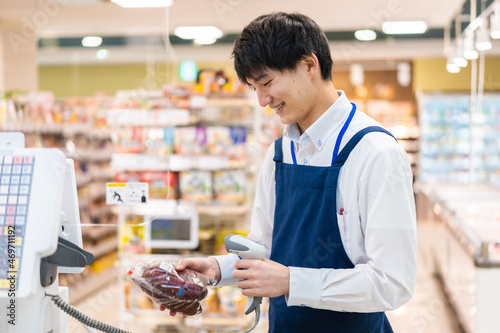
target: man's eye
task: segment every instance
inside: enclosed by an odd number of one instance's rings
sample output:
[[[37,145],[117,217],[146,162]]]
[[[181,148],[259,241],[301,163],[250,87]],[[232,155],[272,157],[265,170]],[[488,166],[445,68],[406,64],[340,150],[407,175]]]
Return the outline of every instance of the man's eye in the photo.
[[[264,87],[266,87],[270,84],[272,80],[270,80],[262,85],[266,86]]]

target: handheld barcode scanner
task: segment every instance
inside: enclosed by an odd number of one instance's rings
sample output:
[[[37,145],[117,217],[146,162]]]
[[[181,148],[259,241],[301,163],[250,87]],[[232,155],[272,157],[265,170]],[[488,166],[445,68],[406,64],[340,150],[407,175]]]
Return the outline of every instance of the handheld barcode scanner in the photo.
[[[266,252],[266,248],[260,243],[249,238],[244,236],[231,234],[231,235],[226,236],[224,242],[225,242],[226,250],[231,253],[238,255],[242,259],[251,259],[260,260],[265,258]],[[263,297],[247,297],[247,302],[245,308],[245,314],[247,315],[255,309],[256,313],[255,321],[253,326],[244,333],[249,332],[255,328],[259,320],[260,314],[260,305]]]

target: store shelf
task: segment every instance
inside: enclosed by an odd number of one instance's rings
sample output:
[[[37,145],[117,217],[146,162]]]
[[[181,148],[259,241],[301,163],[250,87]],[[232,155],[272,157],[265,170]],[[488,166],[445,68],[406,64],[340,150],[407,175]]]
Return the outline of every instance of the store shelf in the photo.
[[[86,247],[85,250],[93,254],[95,258],[96,259],[97,259],[105,255],[116,251],[118,247],[118,239],[115,237],[108,237],[104,239],[101,239],[97,245],[89,246]]]
[[[201,170],[220,170],[244,168],[248,167],[248,160],[244,158],[240,159],[235,159],[229,156],[205,155],[184,155],[174,154],[166,156],[156,156],[144,154],[113,154],[112,161],[113,169],[117,171],[178,171]]]
[[[112,267],[101,271],[102,272],[97,273],[93,273],[77,281],[78,282],[71,286],[69,294],[69,303],[72,304],[79,302],[88,296],[93,294],[104,287],[110,283],[116,282],[118,281],[119,273],[118,269],[116,267]]]
[[[138,127],[136,126],[149,127],[149,126],[156,127],[166,127],[183,126],[196,123],[198,119],[191,116],[189,110],[183,109],[157,109],[153,110],[147,109],[146,110],[140,109],[109,109],[108,114],[107,121],[110,126],[131,126]]]
[[[248,202],[242,205],[223,205],[219,204],[211,205],[196,205],[196,209],[197,213],[201,215],[214,216],[236,216],[248,214],[250,209],[250,205]]]
[[[106,237],[115,235],[116,236],[117,231],[117,227],[118,226],[114,225],[98,224],[100,225],[90,226],[83,226],[82,229],[82,235],[84,239],[98,240]]]

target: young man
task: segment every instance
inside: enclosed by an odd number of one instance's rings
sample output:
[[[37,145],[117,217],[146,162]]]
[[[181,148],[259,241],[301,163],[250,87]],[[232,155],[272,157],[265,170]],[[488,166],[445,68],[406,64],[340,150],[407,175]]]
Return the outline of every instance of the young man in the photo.
[[[327,38],[315,22],[301,14],[275,13],[259,17],[246,26],[235,43],[233,53],[235,68],[240,80],[256,90],[261,107],[269,105],[286,125],[284,135],[269,148],[259,176],[252,217],[250,237],[264,244],[269,249],[268,258],[261,261],[239,260],[233,255],[180,261],[177,269],[191,268],[218,278],[220,286],[237,283],[244,295],[270,297],[269,323],[271,332],[343,332],[354,333],[393,332],[384,312],[399,307],[411,298],[416,280],[416,221],[410,164],[405,152],[388,132],[349,102],[343,91],[336,90],[331,80],[332,62]]]

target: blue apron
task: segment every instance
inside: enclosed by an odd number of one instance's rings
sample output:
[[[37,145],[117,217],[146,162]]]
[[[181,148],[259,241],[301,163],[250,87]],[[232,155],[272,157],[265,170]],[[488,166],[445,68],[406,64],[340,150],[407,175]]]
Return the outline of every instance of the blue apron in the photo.
[[[283,163],[282,137],[275,141],[275,155],[276,205],[275,210],[272,249],[270,259],[287,266],[317,268],[349,269],[355,267],[347,255],[342,244],[336,213],[336,202],[337,184],[339,172],[352,150],[365,134],[375,131],[391,134],[381,127],[368,127],[355,134],[338,155],[334,154],[331,167],[321,167],[289,164]],[[365,333],[394,333],[384,312],[365,313],[342,312],[287,305],[284,296],[274,298],[270,298],[269,321],[269,332],[302,333],[306,332]],[[355,111],[355,104],[337,139],[336,147],[340,145],[343,136]],[[292,143],[292,156],[295,164],[295,156]]]

